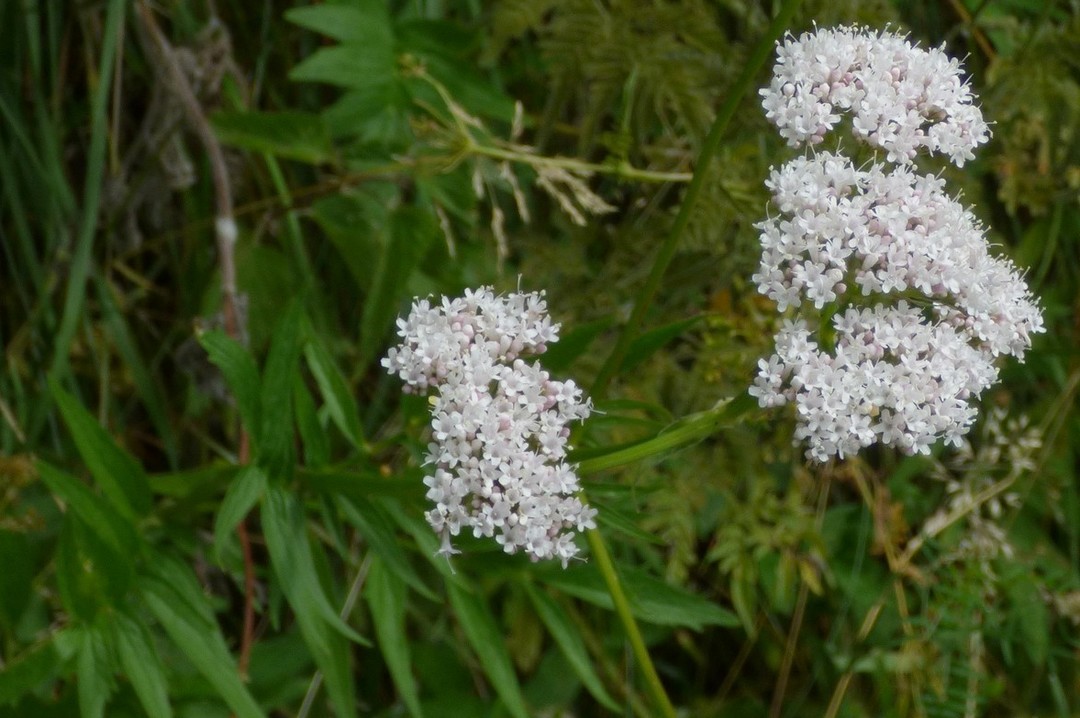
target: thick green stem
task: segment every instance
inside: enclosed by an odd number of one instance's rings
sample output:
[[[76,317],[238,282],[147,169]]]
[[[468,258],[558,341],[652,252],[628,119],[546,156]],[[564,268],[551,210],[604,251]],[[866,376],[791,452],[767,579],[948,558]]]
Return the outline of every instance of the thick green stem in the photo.
[[[612,599],[616,613],[622,623],[633,652],[644,678],[647,691],[660,714],[666,718],[676,718],[675,709],[667,695],[653,664],[646,645],[632,613],[628,599],[622,587],[612,560],[598,528],[587,533],[592,557],[596,562]]]
[[[728,125],[745,96],[754,86],[758,72],[772,51],[775,42],[788,26],[801,0],[784,0],[778,14],[744,66],[742,72],[717,114],[698,156],[693,177],[688,186],[671,230],[658,252],[650,273],[612,352],[602,367],[590,391],[594,400],[602,399],[611,381],[620,368],[631,343],[638,333],[658,289],[662,278],[674,256],[691,217],[692,210],[701,192],[711,167],[713,156]]]

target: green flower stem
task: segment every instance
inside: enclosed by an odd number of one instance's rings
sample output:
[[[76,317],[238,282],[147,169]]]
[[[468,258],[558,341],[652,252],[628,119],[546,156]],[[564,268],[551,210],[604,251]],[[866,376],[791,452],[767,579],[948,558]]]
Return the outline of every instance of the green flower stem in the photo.
[[[747,393],[734,398],[721,400],[711,409],[684,417],[664,429],[654,437],[628,446],[624,446],[604,454],[576,461],[578,475],[586,476],[608,469],[636,462],[701,440],[713,434],[718,427],[732,423],[757,406],[757,401]]]
[[[602,399],[615,373],[619,370],[631,343],[638,333],[648,310],[657,292],[662,278],[674,256],[710,170],[713,156],[728,125],[745,96],[755,84],[758,72],[772,51],[776,41],[788,26],[801,0],[783,0],[781,9],[745,64],[740,75],[717,114],[699,153],[693,178],[689,184],[671,230],[660,249],[644,286],[638,296],[630,316],[622,331],[612,352],[602,367],[589,393],[594,400]]]
[[[615,610],[623,626],[644,678],[647,691],[660,714],[665,718],[676,718],[676,712],[663,686],[652,662],[646,645],[632,613],[628,599],[622,587],[612,560],[598,528],[587,532],[591,553],[597,564],[613,602]]]

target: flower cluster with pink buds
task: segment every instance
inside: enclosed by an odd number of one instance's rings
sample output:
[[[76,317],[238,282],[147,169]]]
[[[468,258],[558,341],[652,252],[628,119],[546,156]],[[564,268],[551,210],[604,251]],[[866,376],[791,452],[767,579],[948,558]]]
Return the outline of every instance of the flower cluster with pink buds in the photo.
[[[794,148],[806,143],[819,144],[840,120],[842,112],[852,114],[852,129],[857,138],[887,152],[888,161],[911,163],[920,151],[946,154],[957,167],[973,157],[973,149],[987,140],[990,133],[969,87],[962,79],[960,63],[940,49],[925,50],[912,45],[905,37],[889,32],[874,32],[860,27],[844,27],[819,30],[780,42],[771,85],[761,91],[765,113]]]
[[[432,438],[425,463],[435,468],[425,479],[427,498],[435,504],[425,517],[442,539],[441,554],[457,553],[450,540],[467,527],[477,537],[494,537],[508,555],[522,551],[533,560],[557,558],[565,565],[580,552],[574,541],[575,532],[593,528],[596,511],[580,502],[578,477],[566,460],[571,422],[583,420],[591,413],[591,403],[573,381],[555,381],[538,365],[523,358],[543,353],[558,337],[559,325],[551,323],[542,293],[513,293],[500,298],[487,286],[435,305],[425,299],[416,300],[408,317],[397,322],[401,343],[390,350],[381,365],[405,382],[404,391],[422,393],[432,391]]]
[[[761,360],[752,393],[763,407],[795,403],[797,420],[796,439],[808,442],[807,456],[819,461],[850,455],[875,442],[894,445],[907,453],[926,453],[939,438],[957,446],[978,413],[970,403],[997,380],[996,357],[1009,354],[1022,360],[1034,334],[1044,331],[1041,312],[1012,262],[990,255],[983,227],[971,212],[946,192],[942,178],[918,173],[910,166],[919,151],[944,153],[959,167],[990,134],[956,63],[939,50],[924,51],[897,35],[852,28],[816,31],[781,43],[772,84],[762,92],[766,113],[792,145],[820,143],[840,119],[837,111],[851,113],[853,136],[885,152],[888,161],[857,168],[845,155],[821,150],[773,169],[767,181],[778,215],[759,223],[762,257],[754,280],[760,292],[775,301],[780,312],[814,306],[809,329],[806,319],[786,322],[776,337],[776,354]],[[860,296],[874,305],[857,309]]]

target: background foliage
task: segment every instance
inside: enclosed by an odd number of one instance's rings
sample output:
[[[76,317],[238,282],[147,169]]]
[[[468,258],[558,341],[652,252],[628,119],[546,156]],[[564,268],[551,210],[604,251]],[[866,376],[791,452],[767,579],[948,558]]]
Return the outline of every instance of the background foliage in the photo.
[[[323,3],[22,0],[0,3],[0,344],[0,716],[589,715],[652,714],[594,560],[562,569],[505,556],[488,542],[464,540],[452,566],[433,556],[438,541],[422,519],[425,400],[406,397],[377,364],[410,297],[492,283],[501,289],[545,289],[564,336],[544,365],[587,386],[609,353],[673,219],[706,131],[773,15],[773,4],[728,0],[520,0],[469,2],[344,0]],[[1023,364],[1007,366],[965,448],[912,459],[877,450],[835,466],[807,467],[783,414],[748,414],[692,445],[586,476],[586,487],[670,698],[688,716],[1068,716],[1080,713],[1080,457],[1080,239],[1080,12],[1069,2],[804,2],[790,30],[848,22],[897,27],[963,58],[996,136],[963,172],[941,167],[1042,297],[1049,329]],[[576,443],[586,463],[745,392],[757,358],[769,352],[774,311],[751,287],[768,167],[791,156],[749,96],[726,131],[692,220],[637,340]],[[219,256],[212,231],[221,207],[205,145],[177,95],[177,68],[226,152],[227,185],[240,229],[236,253],[243,335],[224,332]],[[155,49],[154,26],[170,39],[171,51]],[[244,632],[245,603],[254,607],[253,633]]]

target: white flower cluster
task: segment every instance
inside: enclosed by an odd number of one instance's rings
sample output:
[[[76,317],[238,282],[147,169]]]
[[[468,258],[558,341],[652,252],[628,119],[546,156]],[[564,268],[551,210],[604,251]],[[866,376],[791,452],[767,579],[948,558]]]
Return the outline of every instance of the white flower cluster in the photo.
[[[876,33],[860,27],[844,27],[818,30],[795,39],[789,36],[779,47],[771,86],[760,91],[766,113],[793,147],[819,143],[841,118],[838,112],[851,112],[853,132],[862,140],[887,152],[890,162],[911,162],[920,150],[948,155],[958,167],[973,157],[972,150],[989,138],[989,130],[967,84],[962,79],[959,61],[948,57],[941,48],[926,50],[913,46],[905,37],[889,32]]]
[[[595,527],[595,511],[578,500],[579,481],[572,467],[565,462],[571,422],[586,419],[592,406],[573,381],[555,381],[539,366],[520,357],[539,354],[558,339],[558,325],[550,323],[542,293],[514,293],[501,298],[485,287],[434,306],[427,300],[416,300],[408,317],[397,321],[401,345],[391,349],[381,365],[406,382],[405,392],[435,390],[432,400],[432,441],[426,462],[436,468],[425,480],[428,499],[436,505],[425,517],[442,539],[441,554],[457,553],[450,539],[470,527],[474,536],[494,537],[508,554],[524,551],[532,560],[559,558],[565,566],[578,552],[573,533]]]
[[[905,163],[894,168],[878,162],[860,170],[844,155],[823,151],[795,159],[772,171],[767,182],[780,215],[759,223],[762,258],[753,282],[784,311],[810,304],[833,320],[822,332],[829,346],[819,347],[805,321],[787,322],[776,336],[776,354],[759,362],[759,373],[751,392],[763,407],[795,403],[798,425],[795,438],[807,440],[809,457],[819,461],[847,456],[875,442],[895,445],[907,453],[926,453],[938,438],[957,446],[977,415],[970,402],[998,379],[994,361],[1000,354],[1023,358],[1033,335],[1044,330],[1041,313],[1020,274],[1010,261],[990,256],[982,225],[968,209],[946,194],[942,178],[920,174],[907,165],[917,148],[948,153],[958,165],[970,156],[970,149],[986,139],[986,128],[966,86],[960,85],[958,66],[937,53],[922,52],[896,36],[845,28],[819,31],[782,45],[772,88],[762,92],[769,115],[789,140],[818,142],[835,121],[833,105],[856,112],[855,134]],[[877,88],[873,107],[889,106],[895,115],[874,114],[852,88]],[[860,294],[878,303],[866,310],[850,307]],[[936,118],[945,119],[924,132],[922,124]],[[959,122],[946,133],[933,130]]]

